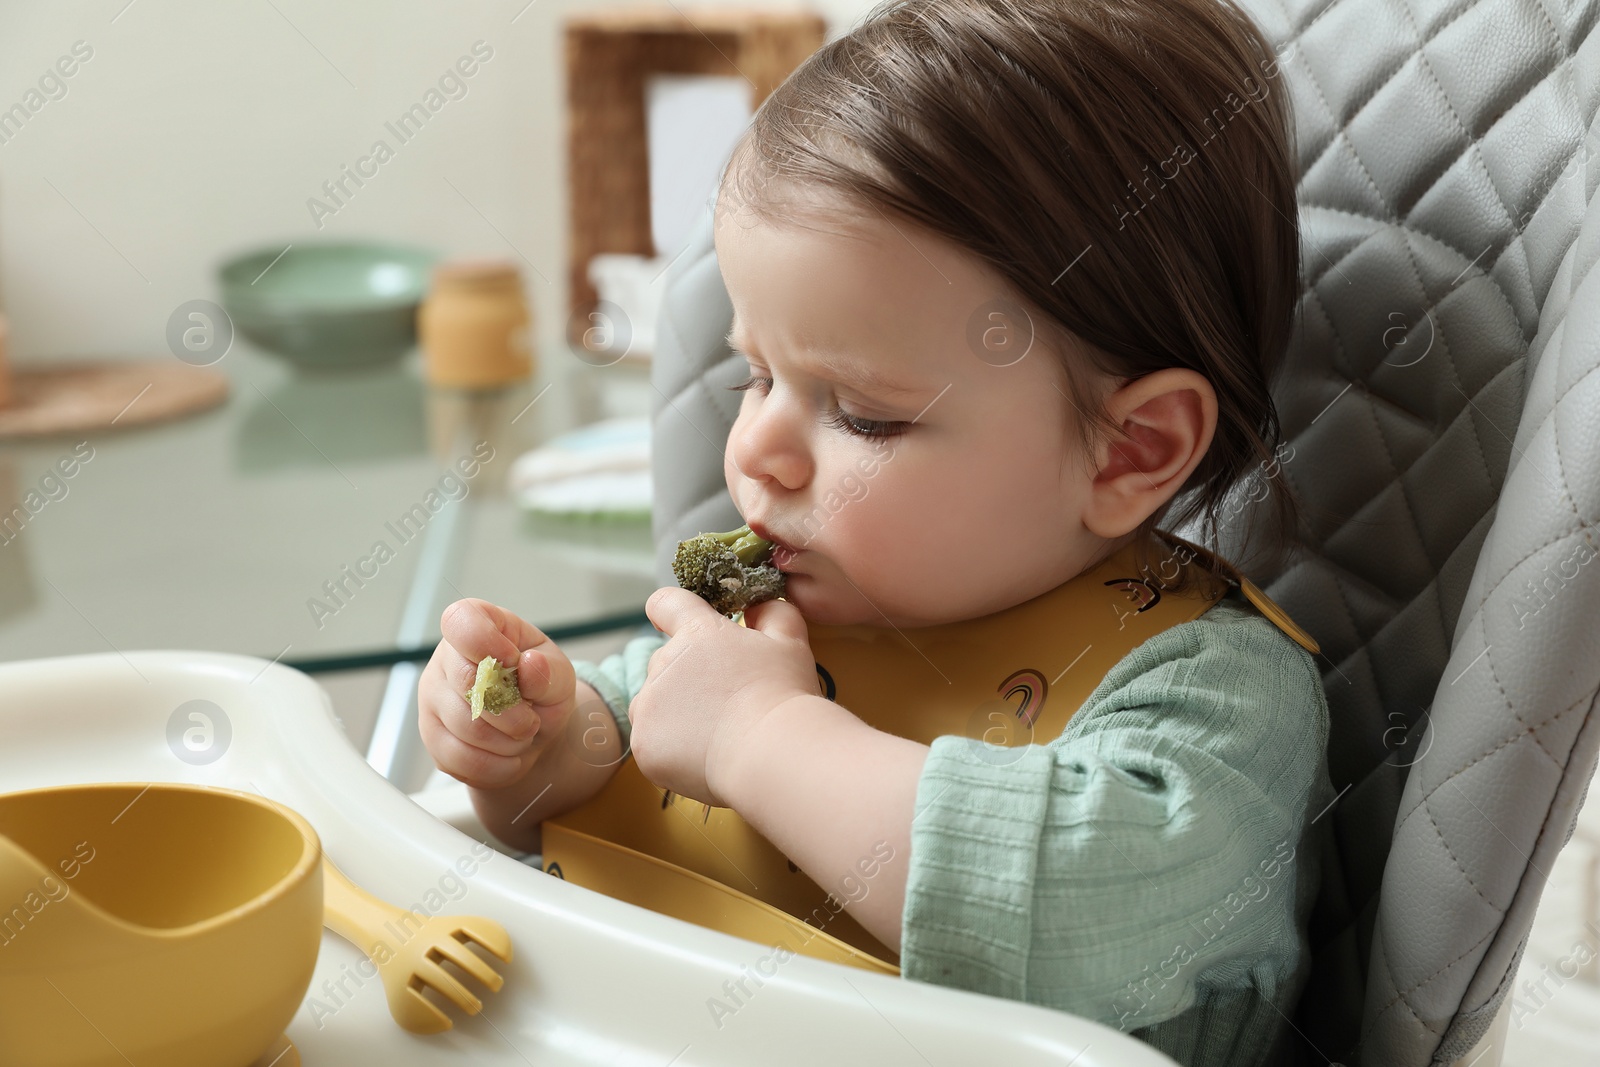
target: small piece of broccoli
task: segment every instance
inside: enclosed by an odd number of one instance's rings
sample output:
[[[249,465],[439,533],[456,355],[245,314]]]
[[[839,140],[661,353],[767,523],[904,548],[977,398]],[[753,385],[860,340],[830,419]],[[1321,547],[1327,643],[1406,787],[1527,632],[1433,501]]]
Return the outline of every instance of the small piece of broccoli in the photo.
[[[477,720],[485,711],[497,715],[504,709],[517,703],[522,699],[517,683],[515,667],[501,667],[495,657],[487,656],[478,663],[475,683],[465,695],[472,709],[472,720]]]
[[[747,524],[727,533],[703,533],[678,543],[672,568],[680,586],[700,596],[721,614],[731,617],[755,604],[781,596],[784,591],[784,574],[768,562],[775,545],[755,535]]]

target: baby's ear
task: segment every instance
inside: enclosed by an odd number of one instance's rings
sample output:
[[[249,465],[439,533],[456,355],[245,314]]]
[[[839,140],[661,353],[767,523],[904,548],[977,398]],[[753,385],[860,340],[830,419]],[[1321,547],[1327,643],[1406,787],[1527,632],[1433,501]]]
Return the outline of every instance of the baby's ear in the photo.
[[[1126,535],[1175,496],[1208,451],[1216,428],[1217,408],[1214,390],[1204,376],[1186,368],[1165,368],[1126,383],[1105,399],[1107,415],[1120,427],[1120,435],[1097,444],[1095,470],[1084,512],[1084,524],[1097,536],[1111,540]]]

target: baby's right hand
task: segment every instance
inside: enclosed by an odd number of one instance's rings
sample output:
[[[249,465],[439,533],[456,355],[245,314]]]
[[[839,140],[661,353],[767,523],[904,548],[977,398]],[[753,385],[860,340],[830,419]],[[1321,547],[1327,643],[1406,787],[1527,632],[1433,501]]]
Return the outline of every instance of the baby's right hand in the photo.
[[[442,639],[422,675],[418,685],[419,727],[424,744],[439,769],[474,788],[493,789],[517,783],[564,735],[576,702],[576,678],[570,659],[536,627],[489,602],[469,597],[447,606],[441,618]],[[491,654],[503,665],[515,664],[522,700],[496,714],[485,714],[473,721],[466,693],[475,681],[478,661]]]

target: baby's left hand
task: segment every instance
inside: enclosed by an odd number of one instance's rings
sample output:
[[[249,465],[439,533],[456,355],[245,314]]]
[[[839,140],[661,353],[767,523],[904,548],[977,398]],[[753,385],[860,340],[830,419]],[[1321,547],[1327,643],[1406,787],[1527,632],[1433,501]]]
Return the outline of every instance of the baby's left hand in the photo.
[[[646,682],[629,704],[632,751],[644,775],[657,786],[713,806],[728,807],[715,791],[752,727],[774,708],[793,696],[821,693],[804,619],[793,605],[779,599],[754,605],[745,612],[745,627],[720,614],[693,592],[671,586],[658,589],[645,604],[648,617],[670,639],[649,658]]]

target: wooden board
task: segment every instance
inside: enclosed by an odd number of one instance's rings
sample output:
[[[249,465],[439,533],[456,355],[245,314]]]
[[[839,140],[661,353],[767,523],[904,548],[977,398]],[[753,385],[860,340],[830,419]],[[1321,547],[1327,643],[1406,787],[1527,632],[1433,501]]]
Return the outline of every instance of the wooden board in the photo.
[[[122,361],[71,361],[31,367],[26,365],[10,367],[10,402],[0,410],[0,440],[68,433],[100,432],[172,419],[214,407],[227,399],[229,380],[218,371],[188,366],[171,357]]]

